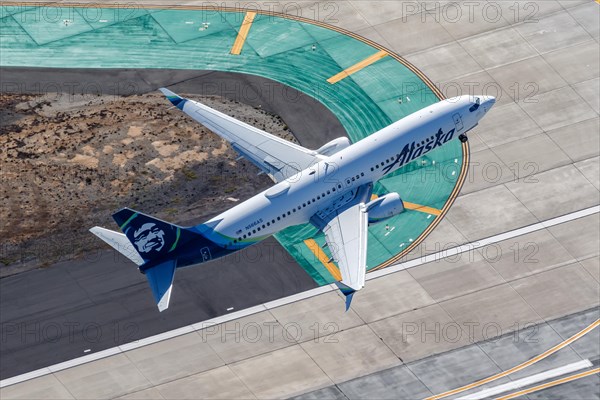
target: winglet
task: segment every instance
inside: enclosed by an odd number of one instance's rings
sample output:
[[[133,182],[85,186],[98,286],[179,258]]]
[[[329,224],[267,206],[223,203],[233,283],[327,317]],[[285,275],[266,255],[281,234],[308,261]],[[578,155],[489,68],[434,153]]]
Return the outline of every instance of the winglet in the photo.
[[[340,290],[344,295],[345,296],[346,312],[349,310],[353,296],[356,291],[356,290],[353,289],[342,283],[343,282],[335,281],[336,284]]]
[[[183,110],[184,105],[187,101],[188,100],[179,96],[173,92],[165,88],[158,89],[162,92],[173,105],[181,110]]]

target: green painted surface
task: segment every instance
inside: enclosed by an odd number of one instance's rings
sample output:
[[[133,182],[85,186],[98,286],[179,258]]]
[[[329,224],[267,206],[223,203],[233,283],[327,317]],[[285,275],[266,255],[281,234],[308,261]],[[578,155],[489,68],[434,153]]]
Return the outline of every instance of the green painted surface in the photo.
[[[436,102],[437,98],[421,79],[392,57],[386,57],[334,85],[327,84],[326,79],[379,51],[366,43],[324,27],[269,15],[257,15],[240,55],[231,55],[230,51],[245,13],[208,10],[177,10],[141,9],[124,6],[117,8],[73,8],[0,6],[0,66],[38,66],[62,68],[162,68],[215,70],[255,74],[283,83],[318,99],[336,115],[354,142],[421,108]],[[430,153],[424,160],[417,160],[376,184],[374,193],[398,192],[404,200],[437,208],[442,207],[454,188],[462,166],[462,148],[456,141]],[[435,216],[409,210],[383,223],[369,227],[368,266],[372,268],[388,260],[410,245],[434,221]],[[318,243],[323,244],[325,239],[311,225],[288,228],[275,237],[319,284],[332,283],[332,278],[325,268],[302,242],[313,235]]]

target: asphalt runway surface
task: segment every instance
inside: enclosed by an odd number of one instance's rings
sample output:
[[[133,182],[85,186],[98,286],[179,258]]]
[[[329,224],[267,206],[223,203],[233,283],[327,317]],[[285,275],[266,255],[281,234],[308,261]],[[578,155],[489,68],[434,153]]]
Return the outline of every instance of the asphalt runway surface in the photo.
[[[170,308],[162,314],[158,312],[145,278],[132,263],[112,250],[100,251],[80,260],[72,260],[0,279],[0,313],[1,337],[0,380],[102,350],[307,290],[316,287],[315,282],[272,237],[254,246],[203,266],[179,269],[176,274]],[[203,95],[218,95],[265,109],[280,116],[290,128],[304,147],[317,148],[332,139],[345,135],[345,130],[331,112],[315,99],[273,81],[252,75],[208,71],[79,69],[65,70],[42,68],[2,68],[1,92],[44,93],[49,90],[76,93],[99,93],[121,95],[146,93],[166,85],[175,91]],[[96,240],[90,233],[90,240]]]

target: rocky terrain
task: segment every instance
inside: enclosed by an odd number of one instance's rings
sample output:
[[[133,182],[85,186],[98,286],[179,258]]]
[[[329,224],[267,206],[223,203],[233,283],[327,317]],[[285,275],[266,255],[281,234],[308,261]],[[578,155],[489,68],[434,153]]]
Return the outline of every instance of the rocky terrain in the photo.
[[[258,175],[258,169],[247,160],[237,160],[238,154],[224,141],[174,108],[162,96],[155,94],[125,97],[57,94],[38,96],[15,94],[0,94],[0,234],[3,239],[0,251],[0,277],[78,257],[88,252],[106,248],[105,244],[86,230],[96,225],[117,229],[110,215],[124,205],[172,222],[199,223],[249,197],[273,183],[266,175]],[[295,140],[281,119],[262,110],[221,98],[198,98],[210,106],[255,126],[290,140]]]

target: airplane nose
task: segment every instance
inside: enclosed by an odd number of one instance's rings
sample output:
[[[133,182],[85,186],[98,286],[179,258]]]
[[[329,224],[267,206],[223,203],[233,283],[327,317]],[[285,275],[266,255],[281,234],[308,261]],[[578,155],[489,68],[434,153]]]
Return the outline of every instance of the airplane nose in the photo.
[[[494,105],[496,101],[495,97],[491,96],[480,96],[480,97],[482,104],[486,104],[490,106],[490,107]]]
[[[480,96],[480,99],[481,105],[486,113],[490,110],[495,103],[496,101],[495,97],[491,96]]]

